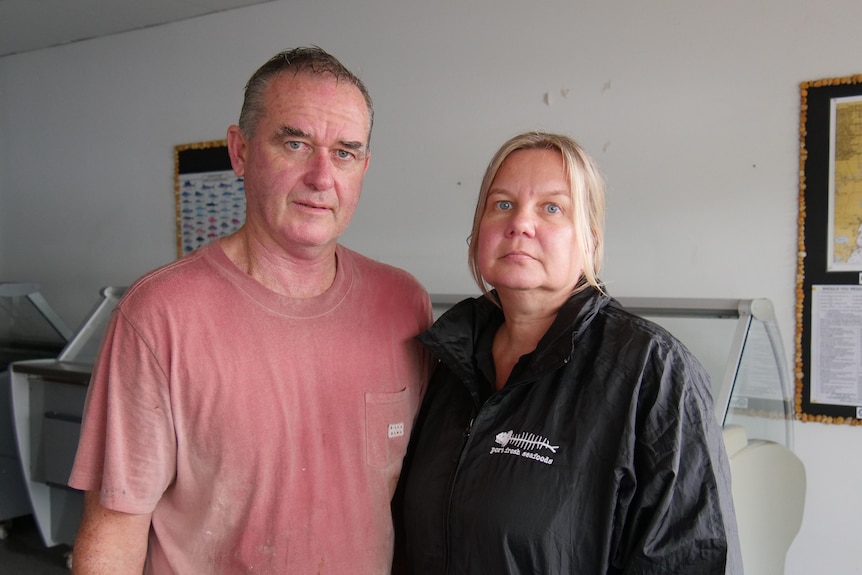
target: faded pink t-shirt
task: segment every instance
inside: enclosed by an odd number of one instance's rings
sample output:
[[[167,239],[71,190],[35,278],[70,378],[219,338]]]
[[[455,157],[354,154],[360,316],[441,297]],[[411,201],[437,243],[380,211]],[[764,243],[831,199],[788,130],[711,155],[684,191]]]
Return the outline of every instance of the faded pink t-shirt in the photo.
[[[288,299],[264,288],[233,265],[216,242],[177,262],[150,273],[133,285],[115,310],[90,385],[80,443],[69,485],[78,489],[101,491],[102,506],[128,513],[153,513],[146,572],[160,575],[269,574],[388,574],[392,553],[390,502],[427,375],[427,358],[413,337],[431,323],[431,309],[426,292],[411,275],[338,246],[338,271],[333,286],[321,296],[308,299]]]

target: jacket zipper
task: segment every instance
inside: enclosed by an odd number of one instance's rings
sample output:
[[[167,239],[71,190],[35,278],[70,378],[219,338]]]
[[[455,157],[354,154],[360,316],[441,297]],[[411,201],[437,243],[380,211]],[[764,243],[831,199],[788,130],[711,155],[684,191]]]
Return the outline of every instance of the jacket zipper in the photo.
[[[450,484],[447,507],[445,526],[445,545],[444,568],[444,575],[450,573],[450,522],[451,512],[454,490],[458,474],[461,467],[462,460],[467,450],[467,446],[471,436],[471,430],[476,418],[478,411],[471,419],[463,434],[462,443],[458,459]]]
[[[474,413],[463,433],[461,446],[458,457],[457,463],[450,482],[445,522],[444,575],[450,574],[451,570],[450,566],[451,560],[451,521],[452,505],[455,486],[472,434],[472,428],[481,411],[491,397],[489,397],[480,405],[474,403]],[[529,377],[511,386],[518,385],[527,384],[539,380],[541,376],[537,374],[534,374]],[[493,393],[492,397],[505,391],[501,390]],[[470,388],[469,381],[464,381],[465,385]],[[564,365],[569,360],[564,360]]]

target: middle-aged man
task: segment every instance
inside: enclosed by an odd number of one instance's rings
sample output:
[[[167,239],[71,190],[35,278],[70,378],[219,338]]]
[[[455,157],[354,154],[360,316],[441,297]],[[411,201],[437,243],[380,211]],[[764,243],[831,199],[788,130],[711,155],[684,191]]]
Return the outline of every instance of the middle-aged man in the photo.
[[[369,574],[388,573],[392,554],[390,502],[427,374],[427,358],[412,338],[431,324],[429,295],[409,273],[375,262],[336,243],[355,210],[368,163],[373,110],[364,84],[330,55],[317,48],[300,48],[276,55],[249,79],[239,125],[228,128],[228,148],[235,173],[245,178],[247,215],[242,229],[136,281],[115,310],[93,373],[71,486],[86,491],[84,514],[74,549],[73,569],[76,574]]]

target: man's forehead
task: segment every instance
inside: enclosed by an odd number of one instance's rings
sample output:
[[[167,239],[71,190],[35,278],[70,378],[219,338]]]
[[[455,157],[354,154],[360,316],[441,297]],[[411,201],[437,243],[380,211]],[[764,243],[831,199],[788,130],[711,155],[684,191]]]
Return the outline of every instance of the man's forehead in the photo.
[[[265,107],[268,114],[275,115],[272,119],[283,124],[278,128],[281,132],[287,129],[302,131],[307,137],[322,136],[323,127],[333,128],[339,126],[340,136],[352,141],[359,141],[363,146],[367,144],[370,128],[370,112],[364,97],[357,87],[344,80],[338,81],[332,74],[316,75],[301,73],[296,75],[282,73],[270,83],[267,90]],[[355,134],[349,134],[351,125],[355,125],[357,129]]]
[[[271,79],[266,89],[268,97],[276,98],[281,94],[295,94],[299,92],[310,92],[320,96],[336,98],[355,105],[364,109],[366,114],[370,114],[367,101],[358,87],[346,80],[340,80],[332,74],[327,73],[313,74],[306,72],[300,72],[295,74],[291,72],[282,72]]]

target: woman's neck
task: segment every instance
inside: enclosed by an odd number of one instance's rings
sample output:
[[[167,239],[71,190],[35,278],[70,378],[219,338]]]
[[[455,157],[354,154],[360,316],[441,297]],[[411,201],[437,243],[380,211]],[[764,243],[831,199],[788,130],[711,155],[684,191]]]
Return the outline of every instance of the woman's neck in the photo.
[[[515,306],[511,309],[504,304],[503,309],[505,319],[496,332],[492,346],[496,377],[495,385],[497,390],[501,389],[508,380],[512,370],[522,356],[533,352],[541,339],[548,330],[556,318],[559,307],[549,309]]]

